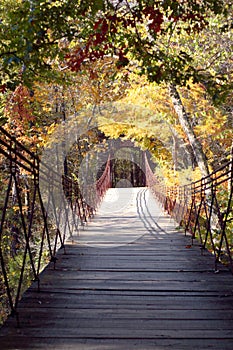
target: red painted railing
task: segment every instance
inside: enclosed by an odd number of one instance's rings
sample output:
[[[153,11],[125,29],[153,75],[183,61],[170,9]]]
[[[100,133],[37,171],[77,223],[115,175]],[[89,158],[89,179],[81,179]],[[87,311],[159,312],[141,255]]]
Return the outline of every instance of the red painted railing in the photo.
[[[166,194],[166,186],[160,182],[151,169],[146,154],[145,157],[145,168],[146,182],[146,186],[148,186],[151,190],[154,195],[158,201],[162,204],[163,208],[165,208],[167,199]]]
[[[32,280],[37,281],[39,290],[40,286],[40,273],[48,262],[56,263],[56,253],[59,248],[65,248],[66,239],[92,216],[110,184],[110,159],[107,163],[105,171],[92,188],[89,188],[88,193],[81,190],[77,182],[59,174],[55,169],[40,161],[37,156],[26,148],[0,126],[0,165],[1,169],[0,178],[0,311],[0,324],[6,314],[12,314],[18,316],[17,307],[22,294],[30,285]]]
[[[100,178],[96,182],[92,184],[84,184],[80,187],[77,181],[75,181],[71,178],[63,176],[63,187],[72,209],[73,209],[73,212],[77,214],[81,221],[81,224],[84,225],[89,219],[93,217],[106,192],[111,186],[110,161],[110,157],[109,157],[104,171]]]
[[[110,155],[107,161],[105,169],[103,173],[99,179],[97,181],[95,185],[96,187],[96,207],[98,207],[102,200],[106,192],[111,186],[111,176]]]
[[[160,183],[151,170],[147,159],[145,160],[146,168],[147,187],[150,187],[153,193],[163,207],[175,220],[175,221],[191,234],[192,240],[198,238],[202,250],[207,249],[211,251],[215,257],[215,270],[217,270],[219,262],[227,264],[233,273],[233,159],[212,173],[208,176],[190,184],[185,186],[166,187]]]

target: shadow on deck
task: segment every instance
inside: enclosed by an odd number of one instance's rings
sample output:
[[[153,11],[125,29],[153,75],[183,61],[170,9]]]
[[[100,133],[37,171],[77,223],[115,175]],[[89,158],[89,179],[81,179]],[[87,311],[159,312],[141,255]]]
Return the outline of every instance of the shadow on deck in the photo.
[[[66,256],[59,250],[56,271],[51,263],[41,274],[41,291],[37,293],[37,286],[33,285],[24,295],[19,305],[20,328],[16,329],[16,320],[10,317],[0,331],[1,350],[12,349],[119,350],[146,349],[210,349],[233,350],[233,277],[226,268],[222,267],[218,274],[214,274],[214,258],[207,252],[202,255],[197,241],[191,246],[191,239],[176,229],[176,225],[168,216],[164,214],[146,188],[137,189],[117,189],[118,193],[111,190],[107,195],[96,217],[86,230],[80,232],[79,237],[73,237],[67,243]],[[114,200],[114,196],[119,196],[120,200]]]

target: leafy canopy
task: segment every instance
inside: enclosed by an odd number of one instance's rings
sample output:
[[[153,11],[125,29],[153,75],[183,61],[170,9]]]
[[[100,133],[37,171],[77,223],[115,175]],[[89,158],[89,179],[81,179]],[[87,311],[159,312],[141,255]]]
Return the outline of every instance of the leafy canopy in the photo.
[[[90,0],[84,1],[68,0],[58,0],[54,1],[46,0],[0,0],[0,16],[1,20],[0,33],[0,61],[2,86],[13,87],[21,81],[29,83],[36,79],[53,79],[56,74],[68,64],[71,69],[77,71],[87,60],[92,61],[107,55],[115,55],[118,59],[117,65],[119,68],[128,64],[132,59],[136,60],[141,72],[146,74],[152,81],[170,80],[183,84],[191,76],[195,76],[195,68],[192,64],[193,55],[185,51],[184,47],[173,50],[173,35],[180,37],[184,32],[190,35],[200,32],[208,26],[209,16],[217,14],[223,15],[222,31],[226,30],[228,23],[227,16],[230,11],[231,0],[185,1],[174,0],[158,1],[142,0],[126,1]]]

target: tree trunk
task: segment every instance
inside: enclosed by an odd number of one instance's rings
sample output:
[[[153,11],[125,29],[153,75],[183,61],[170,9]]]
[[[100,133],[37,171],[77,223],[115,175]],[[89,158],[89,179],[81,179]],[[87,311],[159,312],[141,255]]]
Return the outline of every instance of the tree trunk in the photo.
[[[209,170],[207,160],[205,155],[201,144],[197,138],[191,125],[187,114],[175,85],[171,84],[169,86],[169,93],[173,103],[174,108],[178,116],[180,124],[188,139],[192,148],[199,168],[203,177],[205,177],[209,175]]]

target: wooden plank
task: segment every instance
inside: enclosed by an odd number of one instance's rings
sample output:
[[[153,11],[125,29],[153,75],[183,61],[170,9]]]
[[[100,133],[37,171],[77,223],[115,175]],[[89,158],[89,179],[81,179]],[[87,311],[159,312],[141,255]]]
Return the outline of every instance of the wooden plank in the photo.
[[[232,313],[227,310],[219,309],[216,316],[216,309],[206,309],[202,312],[198,309],[191,309],[190,307],[187,309],[171,309],[167,310],[163,308],[159,310],[156,306],[150,307],[137,307],[131,308],[126,305],[118,305],[114,307],[114,305],[104,306],[93,305],[88,308],[86,306],[82,308],[75,308],[70,305],[69,308],[51,308],[50,315],[54,320],[64,319],[69,320],[78,320],[83,324],[84,319],[86,323],[89,318],[93,320],[106,318],[117,319],[119,323],[121,319],[126,319],[130,322],[137,319],[150,321],[151,320],[157,320],[161,321],[172,320],[182,321],[186,320],[190,321],[194,320],[199,321],[212,321],[231,320],[233,321]],[[47,304],[46,307],[34,307],[33,310],[40,320],[48,318]],[[29,320],[31,320],[33,316],[32,311],[32,307],[24,307],[24,316]],[[61,309],[62,311],[62,318],[61,315]]]
[[[120,292],[116,294],[109,292],[89,291],[85,291],[77,293],[63,291],[55,292],[53,291],[48,293],[32,294],[28,297],[25,295],[21,304],[20,312],[24,312],[24,308],[30,307],[33,308],[37,308],[39,304],[42,307],[63,309],[75,307],[76,308],[97,308],[100,306],[103,308],[123,308],[132,309],[136,308],[153,309],[159,310],[164,309],[174,310],[178,309],[189,310],[232,310],[229,307],[233,301],[233,296],[225,296],[221,297],[217,294],[196,293],[196,294],[190,292],[188,296],[183,293],[175,294],[167,292],[153,295],[145,293],[141,293],[141,295],[137,295],[128,292],[124,293]]]
[[[207,328],[209,329],[201,328],[206,326],[209,322],[198,322],[200,321],[184,322],[182,324],[180,319],[179,322],[173,321],[173,326],[169,320],[163,321],[153,322],[151,325],[145,320],[134,322],[123,320],[120,321],[120,325],[116,322],[99,322],[99,320],[95,320],[82,324],[78,321],[72,320],[69,322],[65,319],[56,320],[47,318],[45,323],[44,319],[35,321],[31,320],[22,324],[22,329],[18,330],[17,335],[17,350],[20,346],[21,338],[27,337],[29,342],[31,337],[50,338],[54,337],[59,338],[67,338],[106,339],[158,339],[163,338],[184,339],[188,338],[193,339],[197,338],[208,339],[223,339],[223,350],[224,348],[224,339],[233,340],[232,328],[228,327],[226,328],[224,321],[221,328],[221,323],[210,323],[213,329]],[[12,328],[7,334],[8,338],[12,338],[16,333],[16,329]],[[93,326],[99,323],[99,327],[95,327]],[[160,324],[160,328],[155,327]],[[9,339],[10,344],[13,339]],[[187,327],[183,328],[184,323]],[[41,327],[41,323],[43,323],[43,327]],[[31,344],[32,348],[35,344]]]
[[[161,338],[152,340],[148,339],[108,339],[64,338],[51,337],[46,339],[37,337],[33,337],[31,340],[31,344],[37,344],[36,349],[61,350],[102,350],[120,350],[124,349],[131,350],[153,350],[157,349],[162,350],[172,349],[177,350],[188,350],[192,349],[201,350],[217,349],[232,350],[232,339],[224,339],[224,349],[222,339],[202,339],[195,338],[191,340],[189,339],[165,339]],[[21,341],[20,349],[31,349],[29,342],[24,337]],[[0,344],[4,350],[10,350],[14,349],[4,342]],[[12,338],[12,343],[16,342],[15,337]]]

